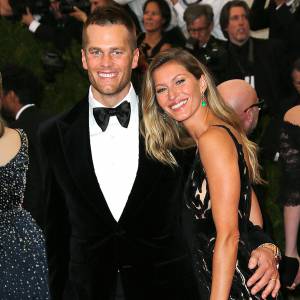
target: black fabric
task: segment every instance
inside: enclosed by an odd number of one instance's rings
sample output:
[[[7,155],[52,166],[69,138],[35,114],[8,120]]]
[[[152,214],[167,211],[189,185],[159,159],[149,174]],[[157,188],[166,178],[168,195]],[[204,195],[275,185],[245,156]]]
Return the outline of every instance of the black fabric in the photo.
[[[300,127],[287,122],[283,122],[281,129],[280,136],[280,160],[282,169],[281,186],[279,197],[280,202],[284,205],[289,206],[295,206],[300,205]]]
[[[41,133],[44,166],[45,192],[47,196],[47,222],[46,231],[51,293],[54,300],[107,300],[112,298],[116,277],[119,269],[126,300],[163,300],[167,299],[180,300],[198,300],[199,296],[188,245],[182,229],[181,218],[184,175],[182,168],[171,168],[150,159],[145,152],[145,145],[142,137],[140,138],[139,153],[139,164],[136,179],[123,212],[118,222],[113,218],[99,186],[93,166],[90,146],[88,118],[88,100],[85,99],[68,112],[44,124]],[[180,163],[182,158],[179,152],[176,156]]]
[[[102,130],[103,131],[105,131],[109,123],[109,120],[111,116],[116,116],[119,122],[123,127],[127,128],[130,120],[130,103],[127,101],[125,101],[115,108],[99,107],[93,108],[93,113],[95,120],[99,126]]]
[[[216,229],[214,223],[212,214],[209,187],[206,174],[198,153],[197,152],[185,190],[186,205],[193,215],[193,230],[194,234],[192,243],[192,251],[198,279],[199,288],[203,299],[209,299],[211,291],[213,253],[216,236]],[[249,219],[251,207],[251,186],[247,166],[244,157],[242,146],[227,127],[220,125],[214,125],[224,128],[232,138],[236,146],[238,154],[238,163],[240,172],[241,188],[238,212],[239,229],[240,235],[238,250],[237,260],[230,293],[230,299],[262,299],[260,294],[255,295],[251,295],[246,283],[252,274],[248,267],[248,264],[251,252],[257,245],[253,247],[253,235],[252,242],[250,237],[253,226]],[[205,189],[206,193],[200,197],[201,189]],[[259,239],[258,243],[262,242]]]

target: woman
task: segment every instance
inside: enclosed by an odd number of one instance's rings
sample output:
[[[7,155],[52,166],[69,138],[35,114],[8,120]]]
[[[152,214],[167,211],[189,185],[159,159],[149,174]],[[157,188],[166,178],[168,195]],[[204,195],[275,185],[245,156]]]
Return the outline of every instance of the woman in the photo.
[[[170,49],[157,55],[150,65],[146,73],[143,89],[143,133],[145,137],[147,151],[150,156],[164,163],[177,167],[177,162],[171,151],[175,148],[185,148],[196,144],[198,150],[190,174],[186,189],[187,206],[193,213],[196,232],[192,244],[192,251],[195,262],[201,294],[204,299],[223,300],[232,299],[263,299],[260,295],[252,295],[246,284],[247,280],[250,276],[247,264],[251,250],[247,242],[247,230],[250,225],[249,218],[254,224],[263,225],[260,210],[251,188],[251,182],[262,182],[258,169],[255,145],[246,138],[233,111],[225,106],[204,66],[199,63],[192,55],[183,50],[177,49]],[[278,278],[272,278],[269,284],[274,288],[272,295],[276,296],[280,285]]]
[[[164,34],[164,30],[168,27],[171,19],[171,12],[169,7],[167,3],[163,0],[149,0],[144,3],[143,9],[143,23],[145,32],[141,34],[138,38],[138,45],[147,61],[149,62],[158,52],[171,48],[171,44],[167,40]]]
[[[10,129],[4,126],[4,123],[0,115],[0,220],[0,291],[1,299],[11,300],[24,299],[28,299],[45,300],[49,299],[49,294],[47,280],[47,265],[43,238],[42,233],[29,213],[21,208],[22,204],[26,181],[26,172],[28,168],[29,161],[28,156],[28,146],[26,134],[21,130]],[[2,95],[2,87],[0,84],[0,98]]]

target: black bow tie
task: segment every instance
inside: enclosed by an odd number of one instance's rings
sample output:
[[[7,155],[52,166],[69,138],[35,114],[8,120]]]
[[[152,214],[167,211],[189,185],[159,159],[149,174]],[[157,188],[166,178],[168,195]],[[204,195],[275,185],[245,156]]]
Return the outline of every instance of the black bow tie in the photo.
[[[130,103],[126,101],[124,101],[118,106],[114,108],[107,108],[103,107],[99,108],[93,108],[93,114],[96,121],[99,126],[102,130],[103,131],[105,131],[108,125],[110,116],[116,116],[119,122],[123,127],[127,128],[130,120]]]

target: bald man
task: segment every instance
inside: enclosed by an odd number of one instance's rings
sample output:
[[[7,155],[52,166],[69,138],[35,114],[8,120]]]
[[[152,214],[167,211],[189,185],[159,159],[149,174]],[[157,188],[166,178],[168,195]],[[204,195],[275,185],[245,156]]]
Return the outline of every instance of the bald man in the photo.
[[[256,92],[250,84],[243,80],[237,79],[225,81],[217,86],[218,90],[226,104],[234,109],[240,119],[241,124],[243,128],[248,136],[255,128],[257,124],[260,109],[264,101],[259,101],[258,97]]]

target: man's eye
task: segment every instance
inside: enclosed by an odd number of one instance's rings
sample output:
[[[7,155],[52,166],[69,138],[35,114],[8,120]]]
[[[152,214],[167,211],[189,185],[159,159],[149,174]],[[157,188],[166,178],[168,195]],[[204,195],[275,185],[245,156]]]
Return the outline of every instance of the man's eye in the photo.
[[[120,50],[115,50],[111,53],[114,55],[121,55],[122,53],[122,51]]]
[[[96,49],[92,49],[89,51],[91,55],[96,56],[100,56],[101,53],[100,50]]]

